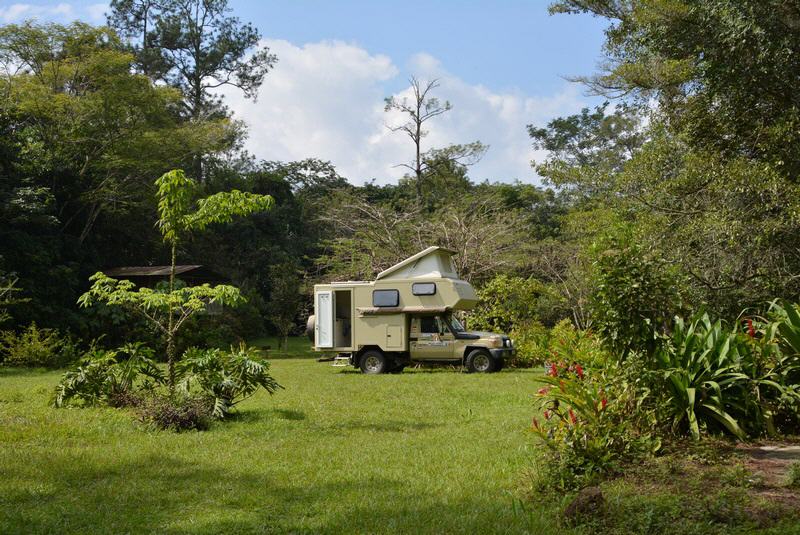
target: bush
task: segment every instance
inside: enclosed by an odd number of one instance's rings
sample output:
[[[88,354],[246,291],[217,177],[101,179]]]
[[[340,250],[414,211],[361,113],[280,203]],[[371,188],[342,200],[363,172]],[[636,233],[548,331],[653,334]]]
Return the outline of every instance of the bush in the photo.
[[[569,319],[564,319],[551,329],[546,328],[538,322],[531,322],[519,325],[510,333],[518,354],[511,364],[520,367],[527,367],[546,364],[552,361],[577,361],[589,366],[598,366],[604,364],[608,359],[608,354],[604,351],[600,342],[591,332],[576,329]]]
[[[594,264],[597,288],[592,297],[592,313],[598,333],[618,359],[624,360],[632,350],[651,355],[657,347],[658,335],[668,330],[673,315],[681,310],[681,296],[678,289],[683,286],[676,268],[667,264],[658,254],[636,244],[629,230],[623,229],[618,236],[609,236],[595,247],[594,253],[595,259]]]
[[[8,330],[0,332],[0,362],[7,366],[48,367],[57,367],[65,365],[76,360],[78,351],[75,343],[67,336],[61,336],[57,330],[37,327],[36,323],[32,323],[20,333]]]
[[[239,348],[226,352],[216,349],[201,350],[197,348],[190,348],[184,355],[177,368],[178,383],[185,394],[190,396],[197,392],[213,400],[213,415],[217,418],[224,418],[236,404],[253,395],[260,388],[264,388],[270,395],[282,387],[269,375],[269,362],[260,357],[259,351],[240,343]]]
[[[126,345],[115,350],[91,350],[81,361],[77,368],[66,372],[57,386],[53,403],[57,407],[72,405],[86,405],[105,404],[117,407],[138,404],[139,392],[152,391],[156,386],[165,384],[165,375],[152,359],[153,351],[140,343]]]
[[[773,305],[773,321],[746,320],[741,326],[728,327],[720,320],[712,321],[706,313],[695,316],[688,324],[681,318],[675,318],[672,336],[666,339],[657,353],[658,364],[663,370],[668,394],[666,401],[667,415],[676,431],[687,432],[697,441],[702,432],[721,430],[743,440],[746,436],[773,435],[786,426],[800,407],[800,388],[796,382],[800,370],[800,355],[792,345],[793,335],[800,332],[800,315],[793,306],[785,307]]]
[[[796,488],[800,489],[800,461],[793,461],[789,466],[786,476],[786,485],[792,488]]]
[[[153,351],[139,343],[124,346],[114,350],[94,350],[87,355],[76,369],[66,372],[56,389],[54,403],[56,407],[71,405],[83,406],[101,404],[117,407],[135,406],[141,419],[164,429],[206,429],[204,419],[213,418],[221,419],[228,415],[236,405],[262,388],[271,394],[282,387],[269,375],[269,363],[260,357],[257,351],[242,344],[239,348],[226,352],[217,349],[201,350],[194,348],[188,350],[176,367],[177,392],[171,396],[163,394],[167,381],[164,371],[153,361]]]
[[[539,478],[540,486],[553,490],[568,490],[583,487],[602,477],[619,471],[623,464],[654,453],[660,448],[661,442],[657,435],[657,420],[655,406],[647,386],[648,374],[643,374],[640,367],[628,364],[627,369],[612,363],[603,368],[586,368],[577,361],[552,361],[548,371],[540,380],[546,385],[537,392],[537,414],[532,421],[532,430],[547,449],[542,460]]]
[[[172,397],[163,393],[152,392],[140,399],[136,406],[136,412],[140,421],[160,429],[177,431],[190,430],[205,430],[209,428],[214,407],[214,401],[212,397],[201,395],[197,396],[177,395]]]
[[[502,274],[494,278],[478,291],[479,303],[469,314],[469,328],[477,330],[485,330],[506,333],[511,332],[516,326],[533,321],[536,315],[537,301],[544,290],[542,283],[532,278],[524,278]]]

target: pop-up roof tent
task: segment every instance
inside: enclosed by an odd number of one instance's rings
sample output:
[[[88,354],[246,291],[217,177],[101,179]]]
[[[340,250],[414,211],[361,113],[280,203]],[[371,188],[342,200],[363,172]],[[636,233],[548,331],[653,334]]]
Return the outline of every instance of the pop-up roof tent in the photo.
[[[436,246],[431,246],[391,267],[378,274],[375,280],[423,278],[444,278],[455,279],[459,278],[455,271],[451,257],[456,254],[455,251]]]

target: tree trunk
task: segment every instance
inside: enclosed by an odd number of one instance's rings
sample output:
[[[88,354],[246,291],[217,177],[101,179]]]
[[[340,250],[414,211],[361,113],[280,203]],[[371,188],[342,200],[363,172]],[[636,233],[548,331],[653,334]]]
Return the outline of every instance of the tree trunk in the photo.
[[[168,370],[170,395],[174,397],[175,389],[175,335],[174,328],[175,322],[173,306],[170,299],[168,310],[167,348]],[[171,246],[171,264],[169,285],[170,296],[174,290],[176,265],[176,244],[174,241]]]

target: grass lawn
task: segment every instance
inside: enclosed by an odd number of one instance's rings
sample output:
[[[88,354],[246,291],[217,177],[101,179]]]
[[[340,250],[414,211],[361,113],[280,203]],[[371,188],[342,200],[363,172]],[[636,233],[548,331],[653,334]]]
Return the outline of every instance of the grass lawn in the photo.
[[[279,337],[273,336],[266,336],[248,340],[248,345],[262,349],[266,351],[266,355],[271,359],[288,358],[300,358],[312,356],[311,342],[304,336],[297,336],[289,337],[286,350],[280,349],[282,342]],[[321,356],[321,353],[314,355]]]
[[[273,362],[273,375],[287,388],[273,397],[259,394],[244,403],[237,419],[203,432],[176,433],[145,431],[123,409],[51,409],[47,401],[61,373],[32,370],[0,369],[0,533],[117,533],[140,532],[181,533],[335,533],[370,532],[437,533],[535,532],[546,529],[545,518],[514,511],[515,490],[529,458],[532,374],[522,370],[491,375],[468,375],[447,370],[407,371],[400,375],[366,376],[311,359],[280,359]]]
[[[652,467],[632,467],[631,475],[601,485],[609,505],[606,518],[571,529],[560,520],[560,512],[572,496],[552,497],[531,504],[525,497],[525,472],[530,471],[534,448],[529,432],[534,375],[531,371],[509,370],[493,375],[470,375],[448,370],[407,370],[401,375],[367,376],[309,358],[274,360],[273,375],[287,388],[272,397],[260,393],[244,403],[233,421],[215,424],[210,431],[181,433],[147,431],[122,409],[53,409],[47,404],[61,372],[0,368],[0,534],[33,533],[574,533],[655,534],[800,533],[800,524],[770,509],[742,507],[788,497],[768,489],[753,493],[750,474],[732,466],[701,468],[689,453],[660,460]]]

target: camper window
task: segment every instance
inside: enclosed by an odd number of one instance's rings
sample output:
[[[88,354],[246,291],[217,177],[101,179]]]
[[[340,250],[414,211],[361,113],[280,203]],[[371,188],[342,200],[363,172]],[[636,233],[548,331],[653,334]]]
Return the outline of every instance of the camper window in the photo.
[[[412,293],[416,296],[420,296],[435,295],[436,291],[436,284],[431,282],[429,283],[412,283]]]
[[[399,306],[399,290],[373,290],[373,306],[378,307],[395,307]]]
[[[420,332],[426,334],[444,334],[448,331],[444,323],[440,317],[436,316],[424,316],[420,318]]]

